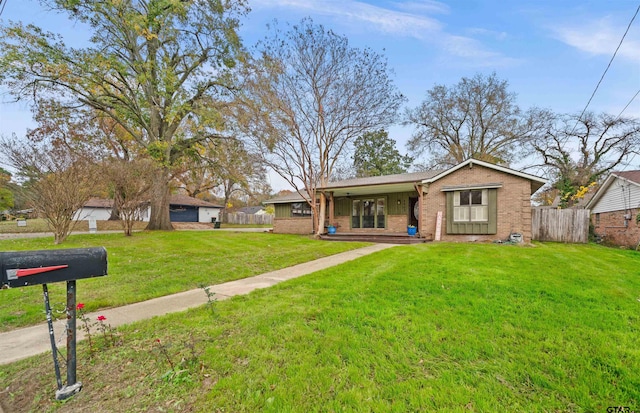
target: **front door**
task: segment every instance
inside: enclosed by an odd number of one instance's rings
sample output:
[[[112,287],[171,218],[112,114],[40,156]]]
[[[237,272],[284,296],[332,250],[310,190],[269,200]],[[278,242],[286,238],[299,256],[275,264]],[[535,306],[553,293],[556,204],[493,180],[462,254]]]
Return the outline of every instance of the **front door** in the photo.
[[[410,207],[408,213],[409,213],[408,220],[408,225],[412,225],[416,227],[418,227],[419,217],[420,215],[418,198],[409,198],[409,205]]]

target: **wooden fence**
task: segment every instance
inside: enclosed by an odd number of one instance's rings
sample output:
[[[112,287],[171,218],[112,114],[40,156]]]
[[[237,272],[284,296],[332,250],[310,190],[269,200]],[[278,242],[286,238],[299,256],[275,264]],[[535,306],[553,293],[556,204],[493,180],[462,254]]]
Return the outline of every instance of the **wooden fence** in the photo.
[[[590,218],[590,210],[584,209],[563,209],[541,208],[533,208],[532,213],[532,240],[577,243],[587,243],[588,239]]]
[[[259,215],[255,214],[229,213],[221,213],[222,217],[222,223],[238,224],[253,225],[273,225],[273,215],[269,214],[263,214]]]

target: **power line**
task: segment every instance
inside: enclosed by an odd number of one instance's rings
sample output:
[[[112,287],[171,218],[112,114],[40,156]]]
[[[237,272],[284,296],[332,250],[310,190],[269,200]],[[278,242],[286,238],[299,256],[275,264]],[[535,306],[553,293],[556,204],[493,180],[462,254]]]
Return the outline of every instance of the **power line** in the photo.
[[[597,91],[618,52],[633,22],[640,11],[640,4],[636,10],[636,11],[628,25],[616,49],[605,70],[595,88],[585,107],[577,120],[571,133],[573,133],[580,120],[586,111]]]
[[[0,0],[0,7],[1,5],[0,14],[0,18],[3,12],[5,7],[8,0]]]
[[[617,116],[616,119],[617,120],[622,114],[630,105],[640,93],[640,88],[631,99]]]

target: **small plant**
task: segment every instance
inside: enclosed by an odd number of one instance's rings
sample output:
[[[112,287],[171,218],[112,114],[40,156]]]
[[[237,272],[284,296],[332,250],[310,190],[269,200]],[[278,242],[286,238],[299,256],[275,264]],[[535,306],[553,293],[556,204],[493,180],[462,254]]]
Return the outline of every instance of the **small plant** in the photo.
[[[104,341],[105,347],[112,347],[116,345],[116,341],[113,333],[113,329],[109,323],[105,323],[106,317],[100,314],[97,318],[97,326],[98,330],[102,333]]]
[[[156,339],[155,342],[158,348],[161,355],[162,355],[169,365],[172,371],[175,370],[175,365],[170,356],[166,347],[161,341],[160,339]]]
[[[99,315],[96,322],[91,322],[91,320],[84,311],[85,305],[84,303],[78,303],[76,307],[76,319],[80,320],[81,324],[80,328],[86,332],[87,340],[89,344],[89,352],[90,358],[93,358],[94,350],[96,345],[96,341],[92,334],[94,326],[102,333],[103,339],[103,344],[105,348],[116,346],[118,343],[116,339],[112,328],[110,324],[105,323],[106,317],[102,315]]]
[[[215,292],[211,292],[211,287],[203,284],[200,284],[200,289],[201,287],[204,291],[207,297],[207,303],[206,305],[210,310],[213,316],[214,315],[216,310],[215,305],[217,301],[217,298],[215,298]]]
[[[82,324],[81,327],[86,333],[87,340],[89,345],[89,353],[91,359],[93,356],[93,344],[91,332],[91,327],[90,320],[87,316],[84,311],[85,305],[84,303],[78,303],[76,307],[77,312],[76,313],[76,319],[80,320]]]
[[[202,362],[199,362],[199,355],[196,348],[196,342],[193,338],[193,334],[190,334],[190,341],[184,343],[189,350],[190,354],[190,358],[182,358],[180,363],[175,363],[168,349],[170,345],[164,344],[159,338],[154,341],[154,344],[162,358],[168,364],[169,368],[161,377],[164,382],[176,384],[189,383],[193,382],[190,369],[195,366],[200,366],[200,370],[204,369]]]

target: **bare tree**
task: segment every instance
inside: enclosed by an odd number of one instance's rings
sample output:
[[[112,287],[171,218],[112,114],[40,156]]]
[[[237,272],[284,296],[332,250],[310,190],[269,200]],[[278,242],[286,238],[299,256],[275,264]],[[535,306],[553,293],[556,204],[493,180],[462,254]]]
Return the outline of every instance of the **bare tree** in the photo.
[[[75,217],[79,211],[89,199],[96,188],[95,169],[93,165],[84,158],[75,156],[65,145],[55,145],[50,141],[30,142],[18,141],[14,135],[13,139],[4,138],[0,139],[0,152],[9,159],[10,164],[18,171],[18,176],[29,182],[27,195],[29,200],[38,213],[45,218],[54,234],[54,243],[59,244],[64,242],[80,217]]]
[[[152,175],[155,170],[153,163],[150,159],[140,159],[132,160],[112,159],[102,164],[102,173],[106,178],[113,191],[114,207],[118,212],[118,216],[126,236],[131,236],[134,223],[142,219],[142,215],[149,205],[149,192],[151,187]]]
[[[247,93],[252,105],[250,110],[238,116],[255,146],[255,152],[263,155],[264,162],[297,190],[311,206],[316,233],[322,233],[325,213],[325,195],[321,192],[319,206],[316,202],[317,188],[329,182],[334,167],[345,150],[357,136],[383,128],[395,120],[398,108],[405,99],[397,90],[390,77],[390,72],[385,57],[368,49],[350,48],[346,38],[326,30],[320,25],[315,25],[311,19],[305,19],[285,33],[274,27],[271,36],[258,46],[261,59],[248,80]]]
[[[572,199],[578,192],[628,160],[632,155],[640,153],[640,123],[639,119],[616,117],[603,113],[598,115],[588,112],[581,116],[575,115],[565,115],[553,117],[545,130],[530,143],[542,162],[539,166],[547,167],[555,181],[554,186],[559,192],[562,206],[570,206]]]
[[[518,159],[526,154],[524,143],[540,126],[533,112],[523,113],[516,103],[516,94],[508,91],[508,81],[499,79],[494,72],[490,77],[478,74],[471,78],[464,77],[454,86],[437,85],[428,91],[426,99],[416,108],[406,111],[404,123],[415,127],[415,131],[407,146],[417,154],[429,153],[431,166],[452,166],[470,158],[474,158],[498,164],[508,164]]]

